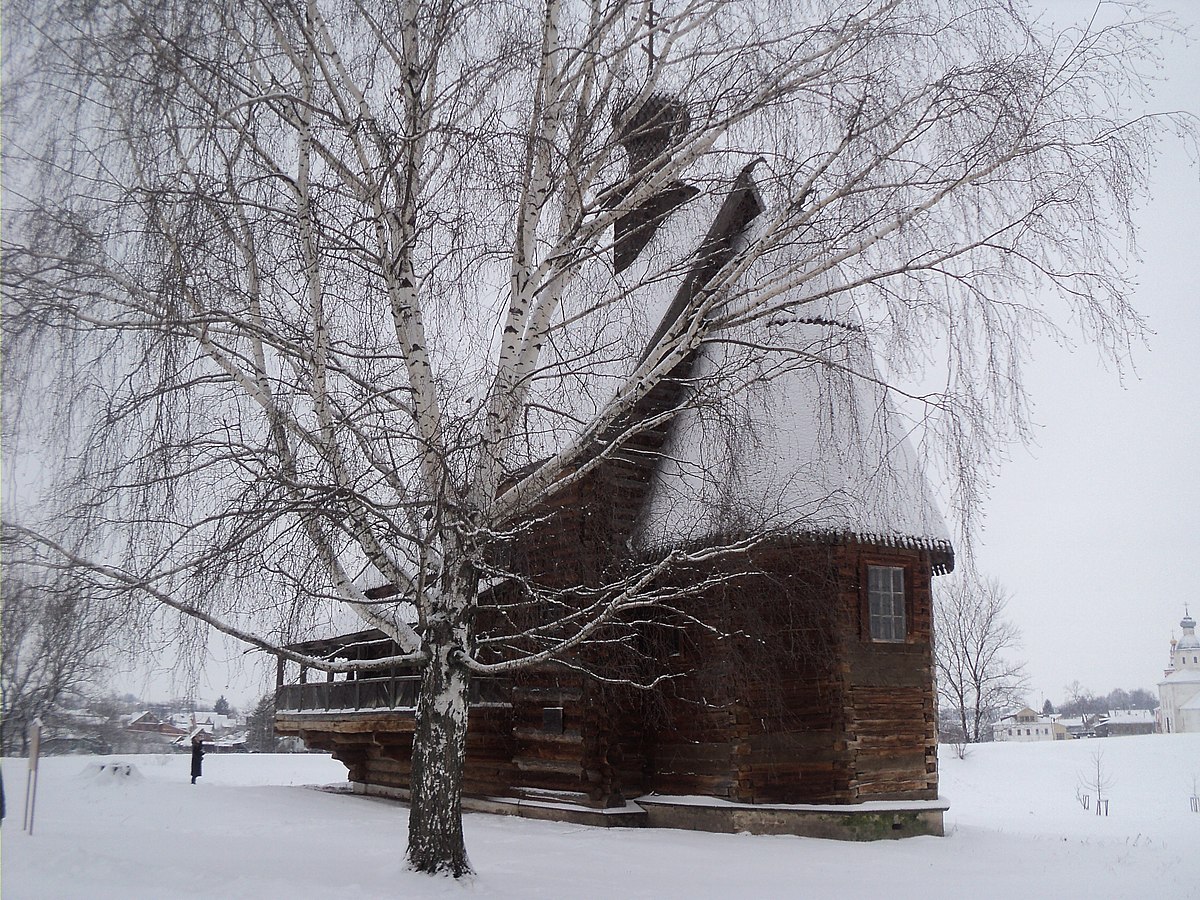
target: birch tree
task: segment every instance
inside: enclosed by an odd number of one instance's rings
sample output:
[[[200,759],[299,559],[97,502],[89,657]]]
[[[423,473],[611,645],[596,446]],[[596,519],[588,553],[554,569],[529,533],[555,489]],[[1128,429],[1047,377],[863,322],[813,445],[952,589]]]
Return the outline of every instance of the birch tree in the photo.
[[[765,530],[747,525],[721,546],[643,554],[582,592],[530,582],[520,632],[480,634],[475,613],[496,583],[528,576],[504,569],[505,548],[600,464],[690,407],[719,405],[776,373],[803,366],[873,383],[913,401],[921,435],[947,450],[948,489],[959,510],[973,510],[990,450],[1022,430],[1021,360],[1029,337],[1070,321],[1117,358],[1141,328],[1118,260],[1163,120],[1129,116],[1162,24],[1127,10],[1062,34],[1045,33],[1007,2],[716,0],[473,2],[469,0],[283,0],[239,2],[15,0],[6,7],[4,291],[7,443],[17,475],[41,465],[38,483],[4,511],[7,551],[31,563],[67,569],[137,603],[173,611],[284,658],[331,672],[367,664],[304,657],[285,646],[295,619],[319,604],[338,604],[394,639],[401,652],[370,666],[421,665],[408,861],[421,872],[468,872],[459,805],[469,679],[562,658],[661,606],[684,610],[686,592],[670,574],[752,548]],[[740,188],[756,206],[718,248],[703,238],[662,242],[643,259],[655,223],[720,205]],[[689,378],[679,401],[647,416],[643,402],[688,359],[718,344],[739,351]],[[848,333],[884,352],[882,368],[859,366],[837,346]],[[794,323],[827,329],[828,341],[793,341]],[[393,586],[390,597],[367,597],[366,570]],[[676,302],[653,306],[669,284]]]

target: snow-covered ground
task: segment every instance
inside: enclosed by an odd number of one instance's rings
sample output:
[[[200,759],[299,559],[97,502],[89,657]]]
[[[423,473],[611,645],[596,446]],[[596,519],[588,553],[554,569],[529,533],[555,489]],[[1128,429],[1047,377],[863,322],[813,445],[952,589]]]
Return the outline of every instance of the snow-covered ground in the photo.
[[[189,785],[187,755],[123,757],[136,768],[131,777],[95,773],[96,764],[116,758],[62,757],[42,760],[34,835],[21,833],[26,768],[24,760],[3,760],[9,812],[3,826],[0,889],[5,900],[36,898],[381,898],[386,897],[609,898],[613,897],[876,898],[1200,898],[1200,816],[1188,807],[1194,779],[1200,783],[1200,735],[1159,735],[1039,744],[993,744],[976,747],[964,762],[942,749],[942,789],[951,804],[946,837],[860,844],[791,837],[707,834],[670,830],[602,829],[476,814],[466,815],[468,845],[478,876],[462,883],[413,875],[403,869],[407,809],[395,803],[310,789],[310,785],[343,782],[344,768],[324,755],[208,755],[200,784]],[[1076,800],[1077,784],[1094,766],[1096,752],[1111,783],[1108,818],[1085,812]]]

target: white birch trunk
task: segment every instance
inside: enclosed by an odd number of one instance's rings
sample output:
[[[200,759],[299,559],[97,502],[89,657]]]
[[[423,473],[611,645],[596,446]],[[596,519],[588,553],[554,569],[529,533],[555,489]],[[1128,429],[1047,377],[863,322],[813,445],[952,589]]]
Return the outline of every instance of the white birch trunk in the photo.
[[[465,668],[453,662],[453,643],[446,641],[430,647],[431,658],[423,670],[414,735],[411,775],[411,803],[409,821],[408,861],[412,870],[432,874],[447,874],[458,877],[471,871],[464,842],[461,810],[462,780],[466,749],[469,675]]]
[[[415,725],[410,783],[411,801],[409,825],[408,864],[414,871],[458,877],[471,871],[463,835],[461,808],[463,771],[465,762],[469,706],[468,697],[469,671],[460,659],[470,640],[470,615],[479,578],[464,552],[447,556],[457,564],[446,566],[447,579],[427,621],[425,646],[430,657],[423,669]]]

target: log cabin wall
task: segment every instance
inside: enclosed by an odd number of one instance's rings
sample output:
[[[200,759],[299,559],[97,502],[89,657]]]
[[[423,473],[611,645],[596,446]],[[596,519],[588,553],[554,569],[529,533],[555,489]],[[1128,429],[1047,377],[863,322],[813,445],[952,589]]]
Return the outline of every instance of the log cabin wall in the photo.
[[[645,762],[644,696],[637,689],[595,681],[568,667],[551,665],[520,673],[515,680],[513,703],[515,779],[510,792],[518,796],[565,795],[573,802],[604,808],[624,805],[626,799],[643,793]],[[506,564],[547,589],[595,586],[618,574],[629,558],[626,543],[648,490],[651,463],[665,439],[665,429],[658,427],[635,437],[623,452],[553,498],[509,554]],[[605,672],[645,676],[645,668],[624,651],[594,648],[581,652],[574,661]],[[480,631],[503,630],[513,634],[536,623],[542,609],[499,613],[482,603],[479,614]],[[498,591],[495,598],[503,606],[518,600],[519,587]],[[647,405],[657,411],[665,401],[659,392],[643,400],[638,410]],[[679,386],[667,384],[669,394]]]
[[[640,652],[652,658],[653,669],[676,677],[650,692],[600,683],[562,666],[548,666],[522,673],[514,681],[510,705],[471,707],[465,791],[472,796],[553,796],[596,807],[612,807],[648,792],[710,796],[748,803],[851,803],[873,799],[934,799],[937,789],[929,553],[922,551],[878,548],[852,543],[792,543],[760,552],[716,588],[694,599],[687,610],[713,630],[668,621],[648,632]],[[311,746],[327,749],[348,765],[350,780],[407,789],[411,752],[411,721],[363,727],[308,719],[294,724]],[[904,642],[890,643],[870,640],[865,571],[870,564],[898,567],[905,571],[907,632]],[[553,561],[562,545],[575,540],[575,563],[586,558],[586,512],[572,507],[549,526],[531,555]],[[570,568],[555,568],[544,574],[570,582]],[[590,650],[590,663],[605,664]]]
[[[846,686],[846,739],[852,758],[851,798],[858,801],[877,799],[937,799],[936,697],[932,639],[932,560],[929,551],[879,548],[850,543],[840,547],[839,574],[843,586],[842,604],[849,612],[840,663]],[[866,580],[868,566],[899,567],[905,572],[906,638],[898,643],[871,640]]]
[[[407,791],[410,786],[414,718],[412,713],[396,712],[374,714],[358,712],[332,713],[324,715],[296,714],[283,711],[276,714],[275,727],[277,734],[300,736],[309,748],[326,751],[347,766],[349,781]],[[466,794],[476,796],[507,796],[518,777],[514,763],[515,749],[512,709],[505,704],[472,705],[469,722],[463,789]]]
[[[586,727],[585,685],[578,674],[555,668],[544,668],[523,673],[514,687],[513,704],[513,728],[515,744],[514,779],[510,787],[516,793],[550,792],[575,795],[572,799],[581,800],[587,784],[584,760],[584,738]]]
[[[874,548],[849,542],[830,545],[791,545],[755,555],[754,574],[738,576],[697,604],[697,613],[730,637],[690,630],[677,653],[666,661],[671,671],[688,675],[660,691],[660,723],[648,718],[647,788],[661,794],[700,794],[749,803],[854,802],[872,799],[936,799],[936,725],[931,636],[930,559],[925,551]],[[867,565],[886,565],[905,569],[908,637],[900,644],[870,640],[864,573]]]
[[[849,800],[848,757],[840,740],[844,716],[844,688],[835,662],[840,623],[835,606],[838,595],[830,547],[801,543],[758,552],[736,575],[696,603],[696,617],[713,625],[717,633],[691,627],[671,661],[672,671],[688,675],[663,689],[663,714],[652,741],[650,789],[662,794],[699,794],[752,803]]]

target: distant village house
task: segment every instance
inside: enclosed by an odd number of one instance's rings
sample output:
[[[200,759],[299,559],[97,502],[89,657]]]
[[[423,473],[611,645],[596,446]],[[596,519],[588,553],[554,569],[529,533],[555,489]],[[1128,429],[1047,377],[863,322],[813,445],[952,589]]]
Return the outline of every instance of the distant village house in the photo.
[[[1072,737],[1066,726],[1057,720],[1056,716],[1039,714],[1028,706],[1003,716],[992,727],[994,741],[1016,741],[1020,742],[1066,740]]]

